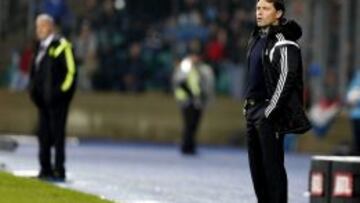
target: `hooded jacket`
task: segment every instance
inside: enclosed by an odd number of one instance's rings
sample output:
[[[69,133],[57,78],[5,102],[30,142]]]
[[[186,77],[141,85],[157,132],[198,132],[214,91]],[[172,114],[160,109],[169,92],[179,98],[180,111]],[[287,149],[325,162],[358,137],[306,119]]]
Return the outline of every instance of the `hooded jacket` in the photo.
[[[303,106],[303,69],[301,51],[297,41],[302,35],[302,31],[300,27],[296,22],[283,20],[280,25],[270,27],[267,37],[267,42],[262,54],[262,62],[267,94],[268,96],[266,106],[264,112],[264,117],[270,120],[274,125],[277,132],[282,134],[289,133],[303,133],[310,129],[311,125],[305,113]],[[248,61],[252,49],[256,41],[260,36],[259,28],[256,28],[249,41],[248,50]]]

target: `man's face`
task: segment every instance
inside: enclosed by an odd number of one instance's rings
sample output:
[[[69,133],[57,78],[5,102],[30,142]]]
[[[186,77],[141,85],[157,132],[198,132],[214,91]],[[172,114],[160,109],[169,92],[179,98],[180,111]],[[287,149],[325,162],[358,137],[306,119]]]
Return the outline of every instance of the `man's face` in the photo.
[[[39,40],[43,40],[47,38],[53,31],[53,27],[52,23],[46,20],[37,20],[36,23],[36,33],[37,37]]]
[[[280,18],[282,14],[282,11],[277,11],[275,8],[273,3],[268,2],[265,0],[259,0],[257,4],[256,11],[256,15],[257,25],[260,27],[267,27],[271,25],[277,25]]]
[[[193,64],[197,65],[201,60],[201,57],[197,54],[192,54],[191,57]]]

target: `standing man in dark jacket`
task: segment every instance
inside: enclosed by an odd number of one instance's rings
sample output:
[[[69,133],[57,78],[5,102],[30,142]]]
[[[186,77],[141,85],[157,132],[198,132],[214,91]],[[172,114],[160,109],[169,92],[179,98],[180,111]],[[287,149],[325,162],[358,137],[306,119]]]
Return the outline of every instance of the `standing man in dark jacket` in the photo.
[[[64,163],[65,161],[65,131],[69,105],[73,96],[75,90],[76,72],[76,68],[71,43],[64,38],[55,33],[54,19],[50,16],[46,14],[40,14],[36,20],[36,34],[39,41],[36,47],[31,73],[30,92],[31,98],[38,110],[38,117],[39,121],[37,134],[39,143],[39,149],[40,171],[38,177],[42,179],[50,179],[60,181],[64,181],[66,176]],[[51,147],[55,146],[55,159],[53,164],[51,157]]]
[[[248,149],[249,163],[254,187],[259,203],[283,203],[287,202],[287,179],[286,170],[284,166],[284,156],[283,142],[285,133],[303,133],[310,129],[310,124],[305,114],[303,107],[303,71],[301,53],[300,48],[296,41],[301,37],[302,33],[301,29],[298,24],[293,21],[287,21],[284,17],[285,8],[283,0],[257,0],[256,14],[257,26],[250,40],[248,50],[248,80],[245,98],[246,98],[244,112],[247,121]]]

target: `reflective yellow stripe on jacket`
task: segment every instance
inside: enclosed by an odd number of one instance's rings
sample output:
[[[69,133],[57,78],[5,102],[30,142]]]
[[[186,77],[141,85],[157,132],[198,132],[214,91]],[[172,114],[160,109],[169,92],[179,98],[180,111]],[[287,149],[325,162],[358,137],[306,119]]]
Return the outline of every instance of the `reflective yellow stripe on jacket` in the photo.
[[[186,91],[181,88],[176,88],[175,91],[175,97],[177,100],[182,102],[187,100],[188,96],[186,92]]]
[[[60,45],[55,48],[51,48],[49,51],[49,55],[53,57],[53,58],[57,58],[61,53],[65,52],[65,57],[67,69],[67,73],[65,79],[62,84],[61,87],[61,91],[64,92],[68,91],[73,83],[74,82],[75,70],[76,72],[75,65],[74,56],[73,56],[71,43],[64,39],[61,39],[60,41]]]
[[[192,69],[188,76],[186,80],[186,83],[193,96],[196,97],[200,96],[201,90],[199,85],[200,83],[200,76],[197,70],[193,69]],[[177,87],[175,90],[175,98],[179,101],[185,101],[189,99],[189,95],[187,94],[185,90],[180,87]]]
[[[198,72],[194,67],[189,74],[190,74],[188,78],[187,83],[194,97],[196,97],[200,96],[201,91],[200,86],[200,76]]]

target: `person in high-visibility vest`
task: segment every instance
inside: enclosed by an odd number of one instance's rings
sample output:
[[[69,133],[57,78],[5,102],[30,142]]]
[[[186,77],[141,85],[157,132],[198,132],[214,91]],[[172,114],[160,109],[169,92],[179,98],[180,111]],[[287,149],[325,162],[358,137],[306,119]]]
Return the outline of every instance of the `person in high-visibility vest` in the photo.
[[[30,85],[29,89],[31,98],[38,110],[38,126],[37,133],[39,145],[39,151],[40,171],[37,178],[49,180],[64,181],[66,177],[65,164],[65,132],[69,106],[74,94],[76,87],[76,78],[77,72],[71,43],[66,39],[55,32],[55,25],[54,20],[49,14],[39,14],[36,19],[36,33],[38,40],[31,70],[30,81]],[[55,147],[55,157],[54,164],[52,164],[51,148]]]
[[[214,95],[214,78],[212,68],[202,61],[198,52],[191,52],[188,56],[184,58],[176,68],[173,77],[173,82],[175,98],[178,102],[181,108],[182,113],[183,125],[181,149],[181,152],[186,155],[195,155],[197,146],[195,137],[202,115],[204,109]]]

